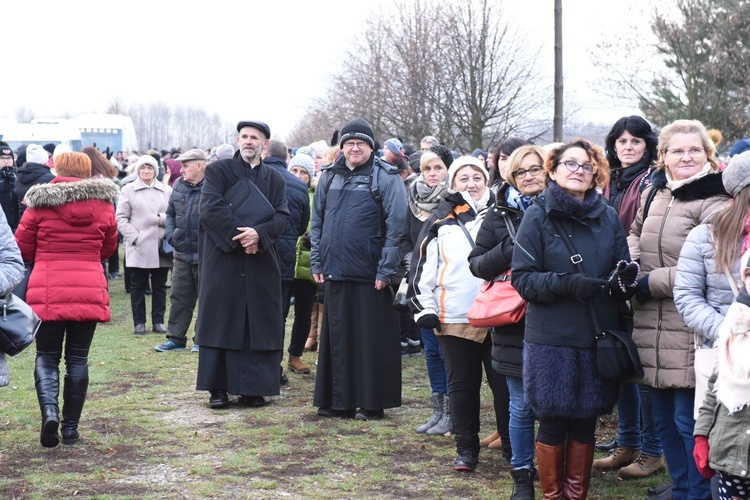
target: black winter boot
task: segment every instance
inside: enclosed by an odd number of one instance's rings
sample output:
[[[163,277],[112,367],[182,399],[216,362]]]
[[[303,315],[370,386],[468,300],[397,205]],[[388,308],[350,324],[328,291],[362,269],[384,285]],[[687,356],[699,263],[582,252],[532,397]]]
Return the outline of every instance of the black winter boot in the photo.
[[[41,420],[40,442],[43,447],[55,447],[59,444],[58,427],[60,423],[58,412],[59,380],[59,370],[56,361],[48,357],[38,355],[35,362],[35,385],[37,393],[39,405],[41,410]]]
[[[510,471],[512,477],[514,482],[514,490],[509,500],[534,500],[534,488],[533,484],[534,476],[534,470],[524,468],[522,469],[517,469]]]
[[[65,445],[73,445],[77,443],[79,439],[78,426],[82,410],[86,397],[89,380],[86,378],[79,378],[71,377],[66,375],[63,393],[62,428],[61,426],[62,442]]]

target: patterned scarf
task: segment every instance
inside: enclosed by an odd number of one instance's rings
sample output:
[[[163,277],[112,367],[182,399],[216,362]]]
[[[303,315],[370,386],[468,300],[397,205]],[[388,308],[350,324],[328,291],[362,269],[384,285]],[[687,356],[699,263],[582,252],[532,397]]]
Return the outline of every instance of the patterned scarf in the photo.
[[[532,201],[533,197],[529,196],[525,196],[520,193],[515,187],[509,186],[506,192],[506,200],[507,204],[510,208],[514,208],[523,212],[530,206]]]
[[[426,182],[422,174],[420,174],[409,188],[408,195],[408,200],[409,206],[414,216],[419,220],[423,222],[432,214],[437,207],[440,200],[447,191],[448,183],[448,176],[435,187],[429,187]]]

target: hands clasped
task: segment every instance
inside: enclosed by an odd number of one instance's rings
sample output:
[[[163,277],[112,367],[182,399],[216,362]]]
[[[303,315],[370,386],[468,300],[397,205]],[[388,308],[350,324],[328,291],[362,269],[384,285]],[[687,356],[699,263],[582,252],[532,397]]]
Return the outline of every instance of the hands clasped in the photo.
[[[233,237],[233,241],[239,241],[246,254],[257,254],[259,247],[259,236],[257,232],[254,228],[244,227],[238,227],[239,234]]]

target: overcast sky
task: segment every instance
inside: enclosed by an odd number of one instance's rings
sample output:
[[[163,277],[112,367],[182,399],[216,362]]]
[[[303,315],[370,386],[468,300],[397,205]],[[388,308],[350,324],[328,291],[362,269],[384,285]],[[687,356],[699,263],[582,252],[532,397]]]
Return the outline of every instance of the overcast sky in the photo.
[[[116,95],[125,105],[160,101],[203,108],[232,122],[253,117],[269,122],[274,136],[284,136],[299,121],[309,100],[324,93],[327,78],[359,32],[363,32],[369,11],[393,9],[393,1],[303,0],[176,2],[167,1],[7,0],[3,2],[4,21],[0,29],[6,72],[0,80],[0,118],[15,118],[19,106],[32,111],[36,117],[54,117],[104,111]],[[596,100],[595,70],[586,52],[604,32],[613,37],[628,22],[625,4],[634,1],[564,0],[565,99],[578,109],[579,117],[610,122],[635,109],[613,108]],[[508,9],[527,33],[542,44],[544,57],[548,58],[549,75],[553,75],[553,0],[506,1]]]

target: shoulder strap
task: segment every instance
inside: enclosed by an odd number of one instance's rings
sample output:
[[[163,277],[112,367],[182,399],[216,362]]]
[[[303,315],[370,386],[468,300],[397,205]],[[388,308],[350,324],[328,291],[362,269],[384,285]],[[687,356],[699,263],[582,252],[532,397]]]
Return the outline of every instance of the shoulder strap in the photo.
[[[736,283],[733,277],[730,272],[728,272],[725,268],[724,273],[729,283],[735,298],[739,295],[739,291]]]
[[[471,246],[474,247],[475,243],[469,232],[462,221],[460,219],[458,215],[454,212],[452,212],[455,217],[455,219],[457,223],[462,230],[469,241]]]
[[[643,219],[644,221],[648,215],[651,203],[652,203],[659,189],[652,184],[650,192],[648,194],[644,204]]]
[[[576,251],[569,237],[557,218],[553,217],[548,218],[553,224],[559,233],[562,240],[571,255],[570,259],[573,264],[575,270],[579,273],[584,273],[581,264],[583,257]],[[599,338],[601,332],[593,305],[592,300],[586,300],[586,306],[587,312],[595,332],[595,338]]]
[[[515,244],[516,240],[515,233],[515,229],[511,218],[508,214],[506,210],[503,214],[504,219],[511,239],[514,244]]]

